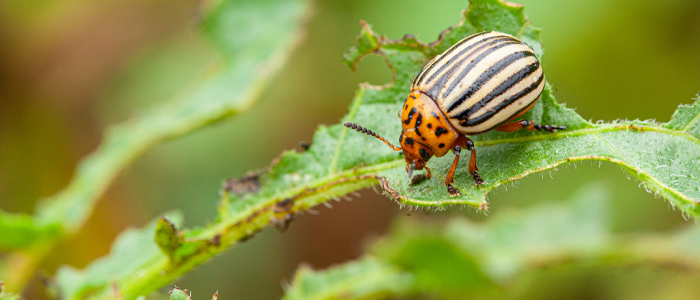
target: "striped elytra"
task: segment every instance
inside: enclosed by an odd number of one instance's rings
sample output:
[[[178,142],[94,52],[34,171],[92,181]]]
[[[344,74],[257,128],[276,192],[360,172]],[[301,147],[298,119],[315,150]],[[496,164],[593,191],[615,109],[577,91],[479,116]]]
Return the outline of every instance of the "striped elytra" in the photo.
[[[466,136],[480,134],[493,130],[512,132],[522,129],[553,132],[567,129],[563,126],[535,124],[532,120],[515,120],[533,107],[541,95],[545,85],[545,78],[540,64],[533,49],[513,36],[498,32],[484,32],[467,37],[434,58],[413,79],[410,92],[399,113],[402,129],[398,147],[393,145],[376,133],[351,122],[345,122],[345,126],[380,139],[397,151],[403,151],[407,165],[406,169],[410,178],[414,170],[426,170],[426,178],[431,179],[431,171],[426,164],[432,156],[442,157],[451,151],[455,154],[455,158],[443,181],[450,196],[460,195],[459,190],[453,186],[455,172],[463,149],[470,152],[468,170],[477,186],[483,183],[476,161],[476,151],[473,142]]]
[[[410,90],[423,92],[437,103],[440,109],[450,121],[453,127],[462,134],[473,135],[486,132],[517,115],[528,108],[539,98],[545,83],[543,71],[533,49],[513,36],[497,32],[485,32],[465,38],[431,61],[413,80]]]

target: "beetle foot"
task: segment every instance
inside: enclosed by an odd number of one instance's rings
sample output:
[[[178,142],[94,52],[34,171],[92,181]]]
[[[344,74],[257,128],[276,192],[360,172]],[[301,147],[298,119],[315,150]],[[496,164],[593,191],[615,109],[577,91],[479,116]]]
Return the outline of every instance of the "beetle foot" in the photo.
[[[455,197],[461,195],[460,191],[456,188],[454,187],[450,184],[447,185],[448,192],[451,197]]]
[[[556,133],[558,129],[559,130],[563,130],[565,131],[567,127],[566,126],[546,125],[535,124],[534,127],[536,130],[543,131],[547,131],[551,133]]]
[[[484,182],[481,177],[479,173],[475,171],[474,171],[473,175],[473,179],[474,179],[476,185],[479,186],[484,184]]]

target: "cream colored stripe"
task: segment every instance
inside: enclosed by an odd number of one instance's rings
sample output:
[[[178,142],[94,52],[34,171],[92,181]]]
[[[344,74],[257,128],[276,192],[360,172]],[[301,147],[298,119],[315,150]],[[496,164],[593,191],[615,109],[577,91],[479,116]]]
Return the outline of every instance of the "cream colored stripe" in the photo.
[[[424,66],[420,73],[417,74],[413,79],[417,81],[420,77],[429,67],[431,65],[438,59],[440,58],[442,54],[440,54],[433,58],[429,63]],[[419,87],[424,85],[417,84],[417,85],[412,82],[411,89],[412,91],[416,89],[416,87]]]
[[[447,107],[465,92],[475,81],[479,76],[495,64],[507,56],[518,51],[531,51],[528,47],[520,44],[512,44],[499,49],[491,53],[471,69],[467,73],[446,98],[442,96],[450,85],[456,80],[458,75],[467,67],[467,63],[460,67],[451,77],[438,93],[437,101],[443,111],[447,111]],[[478,91],[453,111],[462,111],[473,105],[487,94],[494,88],[495,81],[491,80]]]
[[[460,51],[486,38],[497,36],[505,36],[502,34],[494,32],[491,32],[474,38],[471,40],[459,46],[459,47],[443,58],[439,65],[433,67],[424,77],[424,83],[419,86],[423,87],[427,87],[431,86],[449,70],[449,67],[442,71],[440,75],[435,77],[432,81],[428,82],[426,81],[435,74],[442,65],[458,55]],[[475,51],[473,49],[468,52],[462,55],[462,57],[466,57]],[[456,47],[454,46],[450,48],[450,49]],[[445,52],[449,51],[448,48]]]
[[[475,118],[484,114],[505,100],[515,95],[528,87],[537,81],[542,73],[542,69],[538,68],[537,70],[514,85],[503,94],[493,99],[481,109],[472,115],[470,118]],[[537,61],[535,57],[526,57],[519,60],[512,64],[492,79],[498,81],[497,86],[514,74],[520,71],[520,70]],[[460,111],[452,115],[460,113]]]
[[[453,119],[449,119],[454,127],[462,133],[466,134],[483,132],[492,128],[509,119],[519,111],[537,99],[535,96],[539,96],[544,88],[546,82],[543,80],[538,87],[538,88],[532,91],[527,95],[515,102],[484,122],[476,126],[466,127],[459,125],[459,120]]]

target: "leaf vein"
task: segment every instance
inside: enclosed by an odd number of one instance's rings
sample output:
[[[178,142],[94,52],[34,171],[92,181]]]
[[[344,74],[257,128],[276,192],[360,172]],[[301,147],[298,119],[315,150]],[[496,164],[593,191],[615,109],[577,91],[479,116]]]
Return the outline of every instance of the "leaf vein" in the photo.
[[[344,141],[346,136],[349,129],[343,126],[335,151],[329,167],[329,174],[335,174],[338,160],[342,151]],[[348,115],[347,120],[352,121],[359,107],[362,102],[363,96],[366,89],[361,87],[358,92],[353,101],[353,105]]]

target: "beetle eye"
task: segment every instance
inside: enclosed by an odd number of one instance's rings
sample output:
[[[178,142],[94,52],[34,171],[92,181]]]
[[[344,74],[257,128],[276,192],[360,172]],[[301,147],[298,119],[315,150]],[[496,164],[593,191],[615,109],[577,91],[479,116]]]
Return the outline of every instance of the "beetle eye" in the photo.
[[[430,154],[423,148],[422,147],[419,151],[420,154],[424,161],[428,161],[430,158]]]

